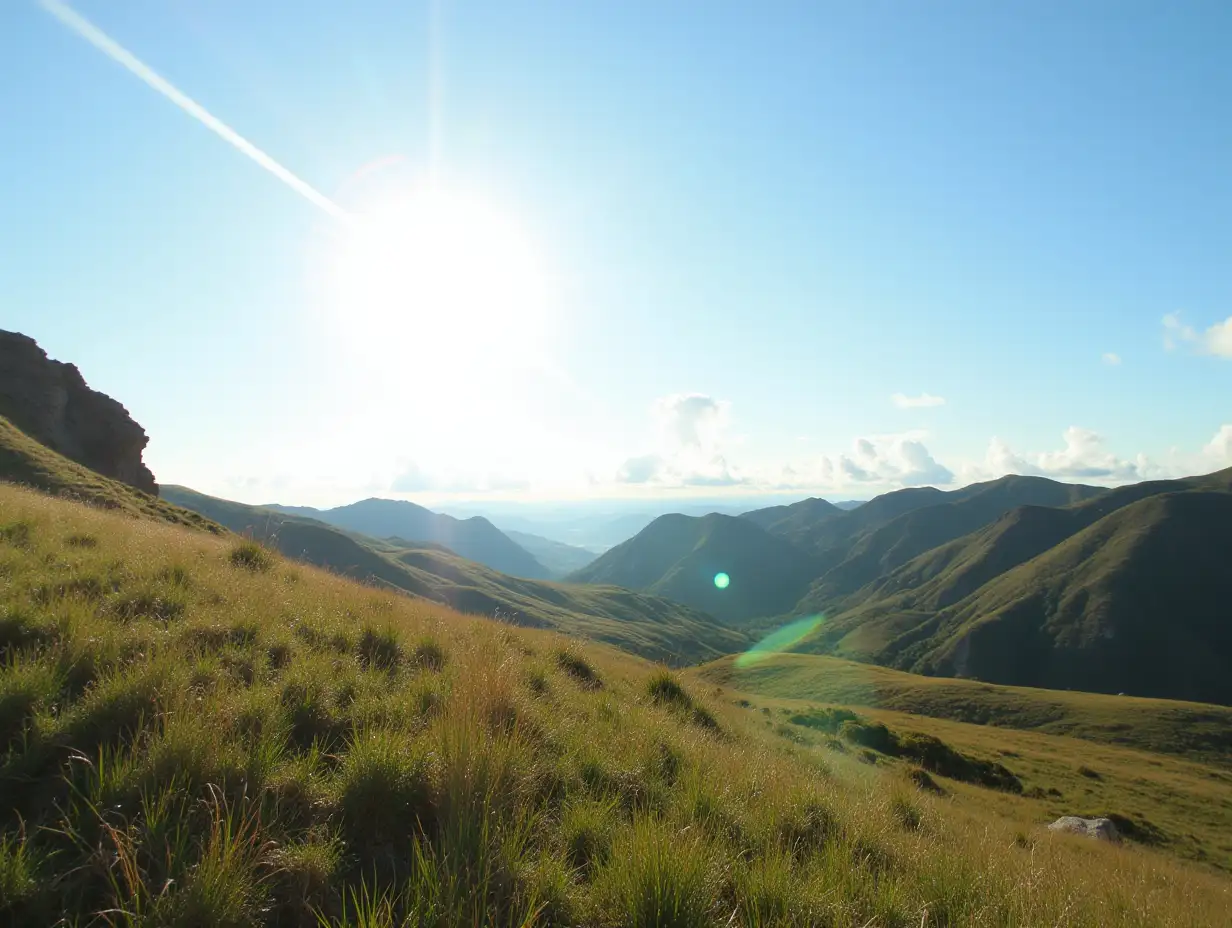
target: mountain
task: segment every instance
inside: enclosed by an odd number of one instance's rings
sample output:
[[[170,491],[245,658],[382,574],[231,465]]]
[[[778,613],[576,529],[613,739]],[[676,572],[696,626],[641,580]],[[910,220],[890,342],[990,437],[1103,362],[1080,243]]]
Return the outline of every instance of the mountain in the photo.
[[[413,542],[427,542],[442,545],[465,558],[510,575],[535,579],[546,579],[551,573],[529,553],[482,516],[460,519],[437,513],[407,501],[370,498],[353,504],[325,510],[302,507],[285,507],[273,504],[264,508],[313,519],[376,538],[396,537]]]
[[[99,474],[153,495],[157,493],[154,476],[141,460],[148,438],[121,403],[89,387],[76,366],[50,359],[34,340],[22,334],[0,330],[0,415],[29,437],[63,456]]]
[[[1222,554],[1232,542],[1232,473],[1230,469],[1208,476],[1126,486],[1066,508],[1022,507],[973,534],[925,553],[860,591],[851,607],[832,616],[823,628],[798,646],[799,650],[834,653],[923,673],[966,676],[1001,683],[1232,703],[1232,624],[1225,619],[1232,583]]]
[[[572,572],[581,569],[595,560],[598,555],[594,552],[537,535],[520,531],[504,530],[505,534],[516,543],[527,551],[541,564],[547,569],[553,578],[562,578]]]
[[[567,579],[580,583],[609,584],[642,590],[687,604],[725,621],[735,622],[788,612],[805,592],[817,569],[814,560],[788,542],[767,532],[751,520],[714,513],[700,518],[676,514],[661,516],[628,541],[616,546]],[[725,573],[730,581],[725,587],[715,582],[718,574]]]
[[[841,508],[821,498],[809,498],[793,504],[768,507],[743,513],[740,517],[753,522],[765,529],[775,529],[781,534],[786,534],[793,530],[802,526],[816,524],[842,514]]]
[[[223,529],[198,513],[177,507],[122,482],[104,476],[59,454],[28,436],[4,417],[0,416],[0,481],[24,485],[48,494],[87,503],[135,517],[155,520],[221,534]]]
[[[742,516],[818,555],[825,571],[837,566],[853,553],[866,536],[908,514],[950,504],[971,503],[957,512],[957,526],[945,540],[961,536],[1018,505],[1065,505],[1104,493],[1102,488],[1062,483],[1043,478],[1009,475],[992,481],[974,484],[949,492],[929,487],[909,488],[884,494],[851,509],[842,509],[819,499],[809,499],[787,506],[752,511]],[[943,527],[952,521],[952,509],[924,517],[919,540],[911,544],[917,547],[932,538],[942,538],[948,531]],[[894,541],[903,531],[914,532],[906,523],[899,523],[870,544],[873,550],[885,550],[894,547]]]
[[[914,488],[882,495],[849,511],[818,498],[746,512],[735,518],[717,513],[698,518],[675,514],[661,517],[633,538],[617,546],[569,578],[581,582],[605,582],[649,591],[692,605],[726,621],[742,623],[776,616],[830,611],[844,597],[931,548],[982,527],[1015,506],[1030,503],[1061,505],[1102,493],[1103,489],[1058,483],[1040,478],[1012,476],[946,493],[932,488]],[[732,581],[726,589],[716,588],[713,577],[722,570]]]
[[[648,658],[674,664],[692,662],[742,650],[749,644],[744,635],[685,605],[650,595],[612,587],[583,587],[508,576],[467,560],[441,546],[398,539],[381,540],[355,534],[314,519],[210,497],[180,486],[163,486],[165,499],[200,513],[238,533],[258,539],[286,555],[365,582],[411,594],[472,614],[498,617],[523,626],[550,628],[572,635],[607,642]]]
[[[977,484],[944,495],[944,501],[910,510],[884,523],[875,518],[837,564],[815,583],[799,606],[801,612],[830,610],[845,597],[927,551],[978,530],[1011,510],[1021,506],[1061,507],[1106,493],[1102,488],[1060,483],[1042,478],[1010,475],[991,482]],[[860,524],[854,513],[843,520],[848,524]]]

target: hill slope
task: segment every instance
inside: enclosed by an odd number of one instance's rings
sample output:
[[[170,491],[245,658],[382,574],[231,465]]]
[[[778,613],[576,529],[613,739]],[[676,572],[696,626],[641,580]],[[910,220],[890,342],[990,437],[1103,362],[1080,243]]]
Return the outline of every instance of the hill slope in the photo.
[[[323,522],[206,496],[182,487],[164,486],[162,492],[177,504],[202,513],[237,532],[260,539],[286,555],[367,582],[373,582],[450,606],[463,612],[489,616],[498,615],[515,624],[553,628],[568,634],[604,641],[649,658],[676,664],[700,660],[744,649],[748,640],[741,634],[684,605],[653,596],[610,587],[582,587],[511,577],[464,559],[441,547],[419,546],[400,540],[381,541],[347,533]]]
[[[1178,755],[1232,769],[1232,708],[1200,703],[998,685],[970,680],[926,676],[815,654],[784,653],[768,655],[756,662],[729,656],[701,666],[695,672],[705,680],[749,693],[850,706],[879,708],[973,724],[1068,736],[1099,743],[1119,745],[1150,752]]]
[[[1068,509],[1021,508],[976,534],[927,553],[860,592],[860,604],[834,616],[798,649],[829,652],[926,673],[971,676],[995,682],[1229,703],[1232,693],[1225,670],[1232,658],[1232,630],[1223,607],[1232,588],[1219,551],[1232,540],[1232,494],[1221,488],[1232,484],[1232,470],[1214,475],[1128,487]]]
[[[1131,851],[1049,836],[1033,820],[1003,819],[942,777],[950,797],[939,802],[888,767],[784,741],[747,716],[642,661],[375,591],[246,545],[0,487],[0,526],[25,525],[24,533],[0,532],[6,583],[0,586],[0,781],[0,919],[9,924],[310,925],[720,926],[730,924],[1215,925],[1226,917],[1229,882],[1144,848]],[[995,794],[996,809],[1018,809],[1013,796]]]
[[[729,622],[781,614],[793,608],[817,570],[812,559],[789,543],[770,534],[750,520],[713,513],[700,518],[676,514],[661,516],[631,539],[611,549],[588,566],[568,578],[579,583],[612,584],[650,592],[684,603]],[[718,573],[727,573],[731,583],[723,589],[714,583]]]
[[[526,550],[557,579],[562,578],[575,571],[583,568],[595,560],[599,555],[589,550],[560,542],[538,535],[519,531],[503,530],[508,537]]]
[[[895,663],[925,672],[962,674],[999,682],[1018,683],[1232,704],[1232,627],[1227,607],[1232,598],[1232,571],[1228,570],[1227,552],[1232,549],[1232,494],[1194,491],[1149,498],[1127,506],[1038,557],[998,577],[928,625],[928,640],[901,641]]]
[[[325,510],[274,505],[263,507],[310,518],[354,532],[376,538],[398,537],[413,542],[427,542],[444,546],[465,558],[514,576],[530,578],[547,578],[550,572],[524,549],[481,516],[459,519],[432,511],[407,501],[371,498],[348,505]]]
[[[801,613],[835,609],[847,596],[927,551],[978,530],[1019,506],[1060,507],[1102,495],[1105,491],[1094,488],[1060,483],[1037,477],[1009,476],[946,494],[943,501],[915,508],[883,523],[875,516],[839,562],[814,584],[798,608]],[[860,508],[844,520],[854,525]]]
[[[222,533],[222,528],[195,512],[177,507],[119,481],[110,479],[66,458],[29,437],[5,418],[0,416],[0,480],[25,485],[49,494],[77,500],[137,517],[153,519],[216,533]]]

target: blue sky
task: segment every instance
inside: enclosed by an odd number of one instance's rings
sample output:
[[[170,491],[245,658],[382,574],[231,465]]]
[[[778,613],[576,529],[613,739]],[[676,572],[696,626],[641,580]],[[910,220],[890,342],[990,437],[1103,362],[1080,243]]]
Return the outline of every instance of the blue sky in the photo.
[[[0,110],[7,140],[0,148],[0,327],[24,331],[126,405],[151,435],[147,458],[159,479],[245,500],[326,504],[368,495],[552,497],[771,491],[854,499],[915,482],[951,486],[1015,470],[1104,483],[1232,465],[1232,61],[1226,54],[1232,7],[1211,2],[853,3],[293,2],[81,0],[72,7],[160,75],[347,213],[341,223],[139,80],[31,0],[14,0],[0,10]],[[423,189],[445,191],[425,214]]]

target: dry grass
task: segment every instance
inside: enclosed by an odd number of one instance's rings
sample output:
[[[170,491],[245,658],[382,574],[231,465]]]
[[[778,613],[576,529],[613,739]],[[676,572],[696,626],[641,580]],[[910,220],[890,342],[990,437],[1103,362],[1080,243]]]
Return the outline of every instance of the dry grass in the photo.
[[[258,570],[229,541],[0,487],[0,725],[5,739],[0,764],[0,920],[22,924],[207,925],[636,925],[1189,925],[1221,923],[1232,904],[1228,881],[1155,854],[1018,832],[1016,825],[929,795],[848,757],[792,744],[763,732],[759,714],[706,699],[706,688],[609,649],[462,616],[276,558]]]

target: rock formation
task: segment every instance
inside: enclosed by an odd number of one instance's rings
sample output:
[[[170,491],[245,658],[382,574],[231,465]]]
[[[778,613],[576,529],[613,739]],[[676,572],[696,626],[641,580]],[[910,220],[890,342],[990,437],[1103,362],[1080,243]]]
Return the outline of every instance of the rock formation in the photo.
[[[1121,839],[1117,828],[1112,820],[1108,818],[1084,818],[1076,816],[1063,816],[1048,826],[1049,831],[1075,834],[1113,843],[1119,843]]]
[[[75,365],[51,360],[33,339],[21,334],[0,330],[0,413],[33,439],[101,474],[151,494],[158,494],[153,474],[144,464],[141,457],[149,438],[120,403],[106,395],[89,388]]]

